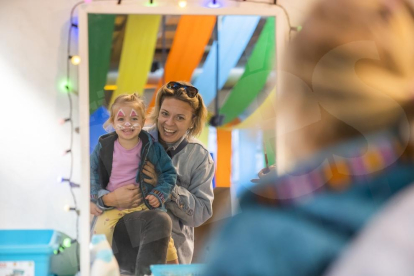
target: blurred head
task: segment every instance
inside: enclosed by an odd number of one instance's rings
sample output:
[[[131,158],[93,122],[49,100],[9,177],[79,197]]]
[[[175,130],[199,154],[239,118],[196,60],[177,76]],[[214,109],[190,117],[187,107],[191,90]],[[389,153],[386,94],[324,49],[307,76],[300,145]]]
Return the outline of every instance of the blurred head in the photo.
[[[293,131],[288,136],[288,147],[296,158],[313,152],[336,142],[390,128],[403,124],[406,128],[411,116],[414,100],[414,11],[406,0],[324,0],[315,6],[304,23],[302,31],[298,33],[289,47],[288,58],[284,68],[287,73],[282,93],[281,116]]]
[[[200,134],[206,121],[207,111],[200,93],[195,94],[193,87],[191,83],[178,81],[179,82],[171,82],[164,85],[157,92],[155,105],[150,115],[150,119],[157,124],[158,131],[161,139],[166,142],[171,143],[178,141],[185,135],[196,136]]]
[[[136,93],[129,95],[121,95],[116,98],[114,102],[110,108],[110,118],[105,122],[104,127],[112,126],[115,130],[118,135],[119,139],[130,140],[136,140],[145,122],[145,106],[143,101]]]

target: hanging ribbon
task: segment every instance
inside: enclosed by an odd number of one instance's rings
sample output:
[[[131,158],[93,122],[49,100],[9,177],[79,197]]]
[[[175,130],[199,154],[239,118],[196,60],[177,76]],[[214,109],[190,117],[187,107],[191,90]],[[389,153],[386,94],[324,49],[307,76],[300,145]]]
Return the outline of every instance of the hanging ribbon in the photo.
[[[88,32],[89,54],[89,109],[91,114],[101,106],[102,106],[104,98],[104,87],[106,83],[107,75],[109,68],[113,34],[115,22],[115,15],[107,14],[88,14]]]
[[[235,119],[238,115],[246,109],[262,90],[266,83],[268,77],[273,68],[275,55],[275,21],[274,17],[269,17],[266,22],[252,53],[246,65],[245,71],[240,79],[236,84],[220,110],[220,114],[225,116],[224,123],[228,123]]]
[[[175,35],[174,40],[169,53],[164,70],[164,76],[165,82],[174,81],[190,81],[193,73],[197,67],[201,60],[215,24],[216,19],[215,16],[204,16],[185,15],[180,18]],[[155,92],[148,108],[149,112],[154,105],[156,94]],[[163,85],[162,80],[160,80],[157,87],[156,92]]]
[[[159,15],[129,15],[127,21],[124,40],[122,50],[117,82],[117,88],[112,95],[110,104],[112,104],[116,97],[122,94],[136,92],[141,95],[142,95],[152,63],[156,45],[157,37],[161,16]]]
[[[219,29],[219,73],[219,90],[223,87],[231,71],[236,65],[244,51],[254,32],[260,19],[260,16],[225,16]],[[206,105],[208,106],[214,98],[216,94],[214,84],[216,80],[216,57],[217,53],[216,46],[216,42],[214,42],[207,57],[202,69],[202,73],[198,75],[193,85],[198,88]]]

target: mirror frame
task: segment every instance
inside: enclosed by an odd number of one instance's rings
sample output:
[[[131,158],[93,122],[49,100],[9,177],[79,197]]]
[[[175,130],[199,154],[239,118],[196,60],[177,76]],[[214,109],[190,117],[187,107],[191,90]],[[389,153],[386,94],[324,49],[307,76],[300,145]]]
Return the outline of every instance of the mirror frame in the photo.
[[[238,1],[221,1],[222,7],[218,8],[210,8],[206,7],[207,2],[203,0],[196,2],[188,1],[187,6],[183,8],[178,7],[178,1],[154,0],[155,5],[149,6],[146,0],[135,1],[131,0],[124,0],[121,5],[117,5],[117,1],[98,1],[82,4],[79,9],[79,55],[82,61],[79,66],[79,112],[81,156],[81,175],[80,202],[79,206],[80,210],[80,227],[79,231],[80,243],[80,265],[82,276],[90,276],[90,256],[89,252],[90,230],[90,216],[89,214],[90,184],[89,123],[89,80],[88,49],[88,14],[142,14],[171,15],[243,15],[274,16],[276,26],[275,30],[276,48],[276,52],[275,56],[276,62],[276,71],[280,72],[283,54],[289,39],[289,34],[290,28],[287,23],[287,19],[282,9],[274,5],[269,4]],[[284,153],[283,152],[283,141],[278,137],[275,148],[278,153],[276,157],[278,167],[283,168]],[[276,91],[280,91],[281,83],[281,74],[276,74]],[[275,125],[275,138],[277,133],[281,133],[279,123],[277,129]]]

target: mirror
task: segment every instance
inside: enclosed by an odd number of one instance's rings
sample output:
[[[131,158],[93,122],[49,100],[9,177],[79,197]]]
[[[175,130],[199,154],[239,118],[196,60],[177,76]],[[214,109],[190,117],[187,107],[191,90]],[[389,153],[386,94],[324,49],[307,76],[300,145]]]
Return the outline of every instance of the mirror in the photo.
[[[233,214],[237,208],[237,198],[239,193],[253,185],[250,181],[266,164],[267,158],[269,166],[276,163],[276,150],[275,109],[278,60],[286,39],[287,32],[277,14],[281,12],[274,9],[259,10],[252,14],[250,8],[226,9],[194,9],[194,15],[176,8],[161,7],[159,13],[149,9],[147,14],[128,12],[128,7],[120,7],[120,13],[115,13],[101,4],[87,8],[79,19],[88,26],[81,33],[85,39],[81,41],[81,58],[88,61],[82,65],[80,72],[81,99],[83,126],[88,132],[82,131],[83,153],[84,164],[89,164],[88,159],[100,136],[107,133],[102,126],[109,116],[108,107],[118,95],[136,92],[142,96],[149,111],[154,104],[154,95],[161,85],[170,81],[188,81],[198,88],[211,116],[217,113],[224,116],[223,125],[217,128],[207,125],[199,139],[209,150],[217,167],[213,183],[218,201],[214,203],[214,217],[198,229],[193,260],[199,260],[208,248],[205,243],[211,233],[222,220]],[[89,182],[89,169],[87,166],[83,175],[85,184]],[[89,188],[82,187],[84,198],[89,198]],[[83,216],[82,222],[85,223],[89,220]],[[88,233],[83,232],[83,238],[87,237]],[[89,208],[89,203],[82,203]]]

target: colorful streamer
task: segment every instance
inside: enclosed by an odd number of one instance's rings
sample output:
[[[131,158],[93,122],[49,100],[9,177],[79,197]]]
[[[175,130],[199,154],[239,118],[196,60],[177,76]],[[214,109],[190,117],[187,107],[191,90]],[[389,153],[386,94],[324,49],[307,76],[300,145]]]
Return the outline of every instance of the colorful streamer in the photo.
[[[221,129],[217,129],[217,159],[216,182],[216,187],[231,187],[231,168],[232,146],[232,133],[233,132]]]
[[[276,123],[276,91],[274,88],[269,94],[265,100],[252,114],[243,121],[238,124],[225,128],[227,129],[254,129],[258,130],[258,129],[262,130],[275,129]]]
[[[164,74],[165,82],[173,81],[190,81],[194,70],[196,69],[201,60],[212,33],[216,21],[216,17],[203,15],[204,16],[185,15],[180,17],[173,43],[166,62]],[[149,106],[148,110],[151,110],[155,103],[155,93]],[[160,80],[157,87],[156,91],[163,85],[162,80]]]
[[[244,51],[254,32],[260,19],[260,16],[225,16],[219,30],[219,90],[223,87],[231,71],[236,65]],[[217,51],[216,42],[214,42],[203,66],[202,72],[195,80],[194,84],[199,90],[207,107],[215,97],[216,93],[215,85],[216,81],[216,67]]]
[[[104,87],[106,83],[108,70],[109,70],[111,50],[115,19],[115,15],[109,14],[88,14],[88,32],[89,54],[89,109],[91,114],[101,106],[102,106],[104,98]]]
[[[265,85],[268,77],[273,68],[275,55],[275,17],[269,17],[266,22],[252,53],[246,65],[245,71],[240,79],[234,87],[221,109],[219,113],[225,116],[224,123],[229,123],[248,107],[261,91]]]
[[[112,95],[110,104],[112,104],[116,97],[122,94],[136,92],[141,95],[143,94],[143,90],[147,81],[153,58],[157,39],[157,35],[160,23],[161,15],[129,15],[127,21],[118,75],[117,82],[117,88]]]

